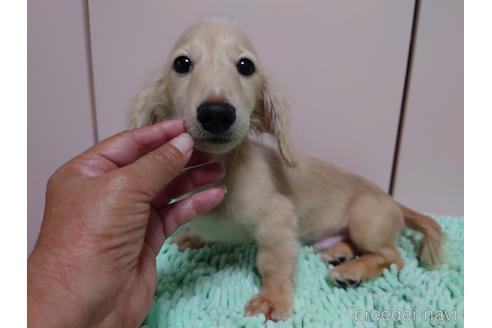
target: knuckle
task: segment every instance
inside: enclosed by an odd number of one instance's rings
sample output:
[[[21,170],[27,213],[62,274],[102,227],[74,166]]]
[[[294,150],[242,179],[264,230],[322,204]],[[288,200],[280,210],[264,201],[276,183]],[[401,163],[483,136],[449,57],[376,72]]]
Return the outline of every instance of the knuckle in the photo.
[[[162,167],[166,170],[174,171],[181,169],[183,165],[182,160],[182,154],[175,148],[168,145],[163,148],[153,151],[149,153],[149,157],[156,162]]]
[[[116,134],[115,136],[118,137],[133,137],[133,130],[131,130],[127,129],[127,130],[122,131]]]
[[[128,129],[119,132],[110,137],[104,140],[115,139],[124,139],[128,140],[129,139],[133,139],[133,131]]]
[[[127,189],[128,185],[130,185],[132,180],[126,175],[124,174],[118,173],[120,174],[114,174],[107,179],[102,183],[101,183],[104,187],[104,192],[108,193],[109,194],[118,193],[122,191]]]
[[[55,173],[48,178],[46,185],[46,189],[49,191],[56,187],[57,182],[57,178]]]
[[[125,137],[131,138],[135,144],[140,145],[140,141],[137,137],[135,130],[128,130],[124,132],[126,134]]]
[[[193,199],[193,196],[189,199],[184,201],[183,207],[180,212],[178,216],[177,221],[180,225],[182,225],[192,218],[196,217],[199,213],[199,211]]]
[[[49,190],[55,188],[63,179],[62,177],[64,173],[65,167],[63,166],[59,168],[48,178],[46,185],[46,188]]]
[[[190,200],[188,211],[188,216],[191,218],[197,216],[199,213],[199,208],[198,208],[196,203],[194,199],[192,197]]]

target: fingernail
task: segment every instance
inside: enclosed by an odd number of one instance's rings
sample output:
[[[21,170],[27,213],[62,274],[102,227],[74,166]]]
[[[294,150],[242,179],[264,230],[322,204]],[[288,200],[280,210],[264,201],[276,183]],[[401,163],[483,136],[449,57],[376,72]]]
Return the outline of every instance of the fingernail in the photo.
[[[169,142],[175,147],[183,154],[185,154],[192,150],[193,146],[193,141],[191,137],[188,133],[182,133],[182,134],[176,137]]]
[[[219,186],[224,190],[224,196],[228,191],[228,190],[226,186],[224,185]]]

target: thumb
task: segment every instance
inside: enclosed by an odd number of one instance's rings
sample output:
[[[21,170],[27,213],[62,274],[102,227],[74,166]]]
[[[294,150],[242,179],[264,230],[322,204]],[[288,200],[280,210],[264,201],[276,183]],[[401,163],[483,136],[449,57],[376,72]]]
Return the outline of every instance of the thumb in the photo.
[[[150,201],[154,198],[157,193],[177,176],[181,173],[190,159],[193,151],[193,140],[188,133],[184,133],[172,139],[164,145],[146,154],[131,164],[122,169],[129,180],[130,187],[148,196]]]

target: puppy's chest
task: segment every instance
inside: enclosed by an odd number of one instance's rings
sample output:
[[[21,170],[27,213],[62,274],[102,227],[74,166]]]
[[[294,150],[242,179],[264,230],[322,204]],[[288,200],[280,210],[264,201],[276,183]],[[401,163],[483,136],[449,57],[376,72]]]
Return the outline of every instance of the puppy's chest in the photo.
[[[234,244],[252,242],[254,241],[251,231],[244,226],[237,217],[228,216],[219,212],[215,213],[214,211],[200,216],[194,219],[190,224],[191,232],[208,241],[214,241]]]
[[[253,183],[258,180],[251,178],[251,173],[261,171],[254,167],[243,165],[235,167],[233,173],[230,172],[228,177],[223,179],[223,183],[227,186],[228,192],[223,201],[218,207],[207,213],[198,217],[190,222],[191,231],[195,234],[206,240],[237,244],[241,243],[254,242],[254,232],[259,220],[265,214],[261,211],[262,205],[255,198],[251,196],[251,191],[254,191],[258,188],[258,184]],[[254,192],[253,195],[258,194]]]

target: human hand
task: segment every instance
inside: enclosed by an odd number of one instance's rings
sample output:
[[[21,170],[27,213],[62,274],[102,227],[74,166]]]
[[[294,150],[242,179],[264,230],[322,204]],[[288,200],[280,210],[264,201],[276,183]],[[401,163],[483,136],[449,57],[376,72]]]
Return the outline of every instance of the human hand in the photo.
[[[38,241],[28,261],[28,322],[30,327],[136,327],[142,322],[151,304],[156,282],[156,269],[155,258],[165,239],[179,226],[201,213],[206,212],[220,203],[224,195],[224,189],[219,187],[208,189],[171,205],[167,205],[169,200],[207,184],[218,182],[224,174],[223,167],[217,163],[211,163],[184,171],[186,164],[194,165],[209,161],[211,156],[201,153],[193,154],[193,140],[186,134],[183,120],[173,120],[118,134],[103,141],[68,162],[55,172],[48,182],[44,217]]]

